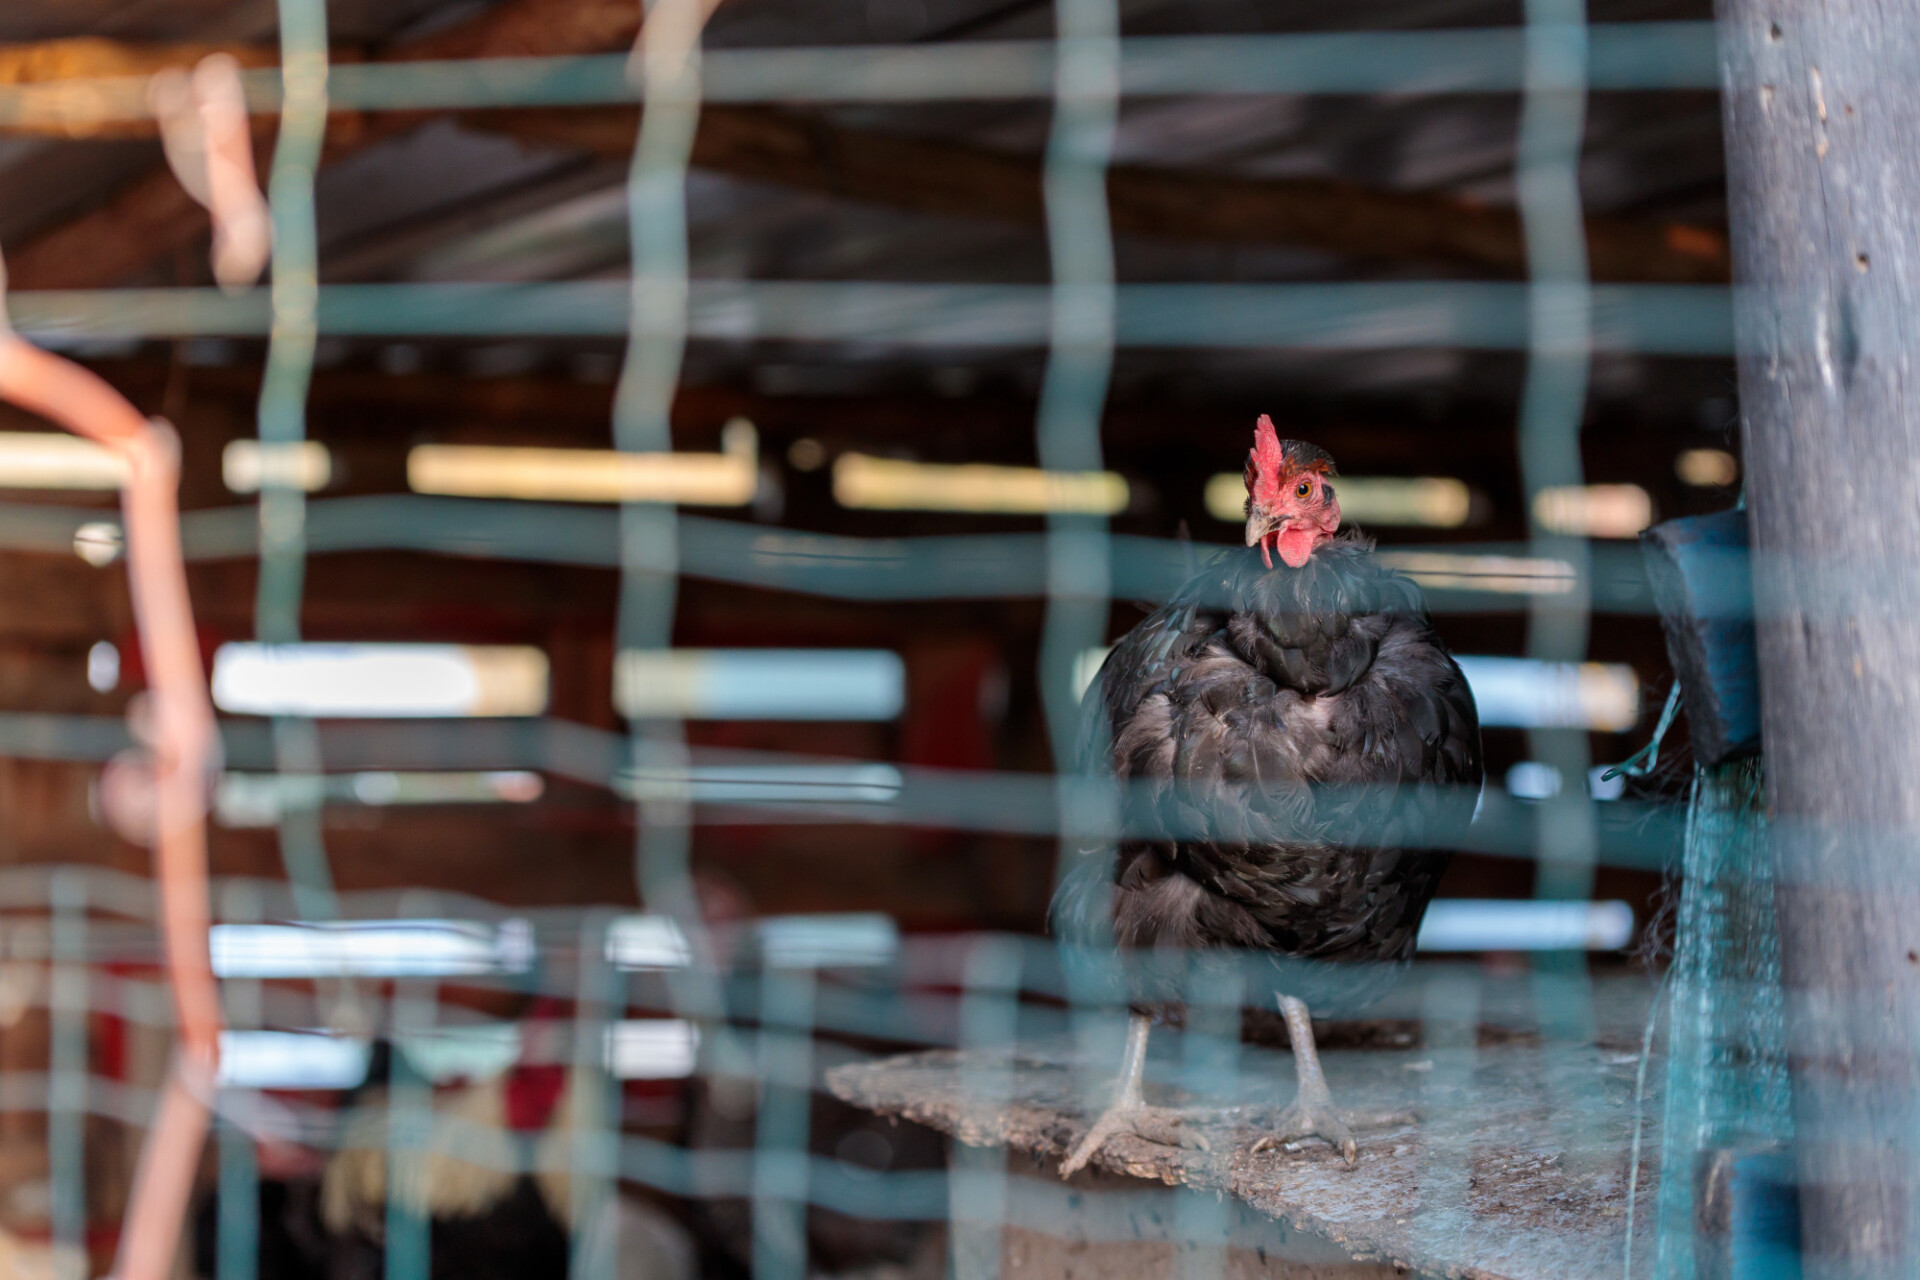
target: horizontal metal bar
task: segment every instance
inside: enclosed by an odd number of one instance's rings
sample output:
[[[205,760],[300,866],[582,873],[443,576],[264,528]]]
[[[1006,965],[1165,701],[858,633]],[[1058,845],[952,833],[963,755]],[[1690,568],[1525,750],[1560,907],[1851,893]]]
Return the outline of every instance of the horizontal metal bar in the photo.
[[[681,572],[691,577],[836,598],[869,601],[1032,597],[1046,594],[1043,533],[1013,533],[865,538],[797,531],[685,514],[681,515]],[[313,554],[389,549],[618,568],[618,514],[613,509],[398,495],[309,500],[308,548]],[[1114,595],[1124,599],[1165,600],[1187,580],[1191,567],[1224,547],[1122,534],[1110,538]],[[252,507],[189,512],[182,521],[190,560],[254,555],[258,524]],[[1621,612],[1651,612],[1636,546],[1595,547],[1595,607]],[[1428,589],[1436,609],[1516,609],[1515,595],[1464,588]],[[1517,548],[1507,544],[1449,544],[1444,550],[1458,556],[1510,556]],[[0,544],[7,538],[7,508],[0,507]]]
[[[1590,306],[1593,350],[1683,356],[1721,356],[1734,352],[1730,289],[1711,285],[1529,285],[1521,283],[1445,281],[1254,285],[1204,284],[1123,285],[1117,290],[1116,345],[1127,347],[1364,350],[1422,348],[1521,350],[1529,343],[1531,309],[1540,290],[1561,290],[1565,307]],[[1045,347],[1059,290],[1047,285],[904,284],[869,282],[708,281],[691,283],[686,321],[690,338],[733,342],[778,340],[974,350]],[[370,284],[325,286],[319,290],[318,325],[326,335],[371,337],[614,337],[629,333],[631,293],[626,281],[526,284]],[[271,325],[270,300],[264,290],[229,296],[214,288],[18,292],[8,299],[16,329],[50,346],[86,340],[264,335]]]
[[[680,571],[686,576],[758,588],[869,602],[1023,598],[1046,595],[1044,533],[1012,533],[867,538],[789,530],[700,516],[681,515]],[[619,567],[619,515],[612,507],[388,494],[308,500],[306,550],[311,554],[401,551],[613,569]],[[1110,536],[1113,595],[1130,600],[1163,601],[1187,581],[1191,562],[1201,562],[1218,550],[1244,549],[1130,535]],[[72,554],[76,533],[85,525],[119,523],[113,510],[0,502],[0,550]],[[251,558],[258,553],[258,508],[249,505],[195,510],[182,515],[183,540],[189,561]],[[1592,605],[1599,612],[1642,614],[1654,611],[1635,544],[1593,546]],[[1501,590],[1474,588],[1463,569],[1440,574],[1446,585],[1422,584],[1435,613],[1518,611],[1528,598],[1507,581]],[[1427,556],[1514,558],[1524,555],[1524,544],[1448,544],[1420,549]],[[1423,559],[1410,568],[1417,581],[1433,567]]]
[[[1075,816],[1071,830],[1163,838],[1207,837],[1215,834],[1200,816],[1144,816],[1155,808],[1144,802],[1123,822],[1118,807],[1128,796],[1113,782],[1067,775],[898,767],[902,781],[896,797],[887,803],[781,802],[696,804],[702,825],[889,825],[1046,837],[1061,835],[1063,794]],[[621,734],[554,719],[472,721],[327,722],[321,728],[321,753],[329,769],[349,771],[371,768],[445,769],[502,768],[535,769],[593,786],[612,788],[631,770],[631,743]],[[102,760],[130,741],[121,721],[105,717],[0,712],[0,756],[78,761]],[[1490,788],[1480,799],[1480,815],[1468,832],[1425,833],[1418,813],[1400,812],[1393,842],[1404,847],[1438,847],[1529,859],[1538,840],[1533,810]],[[1656,871],[1673,860],[1684,821],[1683,807],[1616,802],[1597,809],[1600,863]],[[246,768],[271,768],[275,757],[265,721],[227,720],[220,725],[228,762]],[[1376,788],[1357,798],[1336,787],[1319,787],[1314,794],[1333,807],[1361,802],[1375,819],[1404,799]],[[694,763],[812,765],[819,758],[696,750]],[[1338,844],[1366,836],[1316,829],[1302,837]],[[1146,801],[1151,791],[1142,784],[1134,798]]]

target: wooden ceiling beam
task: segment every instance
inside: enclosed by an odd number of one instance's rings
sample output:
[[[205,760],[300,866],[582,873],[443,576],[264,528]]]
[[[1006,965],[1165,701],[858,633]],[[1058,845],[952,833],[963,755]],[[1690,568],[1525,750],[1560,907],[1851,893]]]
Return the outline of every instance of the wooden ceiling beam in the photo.
[[[1121,163],[1107,172],[1112,227],[1122,233],[1198,242],[1314,248],[1363,259],[1437,262],[1513,279],[1526,276],[1525,238],[1517,210],[1479,205],[1447,194],[1389,191],[1323,178],[1267,179]],[[842,128],[820,118],[764,107],[711,105],[704,109],[690,161],[697,168],[881,205],[1045,225],[1040,159],[937,139]],[[1592,278],[1603,282],[1718,283],[1729,279],[1725,234],[1711,228],[1595,216],[1586,221]],[[625,158],[631,151],[638,117],[634,109],[473,111],[461,116],[473,128],[503,131],[530,142]]]
[[[211,53],[227,53],[246,67],[270,66],[277,62],[278,52],[267,46],[181,42],[136,44],[95,37],[79,37],[0,46],[0,86],[50,88],[68,81],[146,77],[163,70],[189,68]],[[42,96],[29,96],[24,105],[25,114],[6,130],[11,133],[68,138],[152,137],[156,129],[151,119],[103,121],[87,119],[88,102],[55,92]]]
[[[110,287],[134,278],[183,249],[199,243],[209,232],[206,213],[186,195],[171,172],[162,164],[127,183],[106,202],[7,252],[9,286],[16,289]],[[632,0],[505,0],[470,20],[381,52],[382,60],[552,56],[606,52],[629,47],[638,34],[640,6]],[[175,45],[145,49],[92,39],[54,42],[58,49],[29,45],[0,49],[0,83],[11,66],[15,84],[68,78],[148,73],[165,65],[189,66],[210,52],[225,51],[253,65],[271,65],[278,52],[231,45]],[[336,160],[410,127],[419,115],[397,113],[329,129],[326,160]]]
[[[1360,259],[1434,262],[1500,278],[1526,275],[1524,236],[1516,210],[1483,206],[1443,193],[1387,191],[1324,178],[1267,179],[1119,164],[1107,174],[1112,226],[1122,233],[1198,242],[1309,247]],[[691,163],[705,170],[892,207],[1044,225],[1040,159],[933,138],[844,128],[820,117],[757,106],[710,105],[704,109]],[[138,179],[106,203],[9,254],[14,288],[99,287],[126,281],[205,234],[205,216],[163,168]],[[470,23],[407,44],[384,56],[395,60],[600,52],[627,46],[637,33],[638,5],[511,0]],[[1725,235],[1716,229],[1594,216],[1586,222],[1591,275],[1602,282],[1713,283],[1729,278]],[[469,127],[507,133],[533,143],[623,158],[631,153],[638,121],[635,108],[469,110],[459,116]],[[175,46],[148,51],[92,40],[0,49],[0,82],[30,77],[46,80],[193,60],[212,46]],[[333,131],[327,155],[335,160],[412,125],[422,114],[389,114]],[[242,50],[256,64],[271,53]]]

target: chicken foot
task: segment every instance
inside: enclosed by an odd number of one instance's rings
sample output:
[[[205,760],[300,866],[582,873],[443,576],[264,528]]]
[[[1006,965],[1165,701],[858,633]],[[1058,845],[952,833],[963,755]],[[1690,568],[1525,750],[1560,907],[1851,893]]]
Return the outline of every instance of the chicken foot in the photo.
[[[1126,1045],[1119,1082],[1113,1101],[1097,1119],[1059,1168],[1063,1179],[1080,1170],[1112,1137],[1125,1132],[1161,1145],[1208,1150],[1206,1138],[1187,1124],[1189,1115],[1181,1109],[1151,1106],[1144,1102],[1142,1089],[1147,1043],[1151,1025],[1149,1018],[1134,1013],[1129,1018]]]
[[[1307,1006],[1301,999],[1283,994],[1277,998],[1289,1031],[1298,1082],[1295,1099],[1276,1119],[1275,1131],[1260,1138],[1251,1149],[1254,1155],[1296,1139],[1314,1136],[1324,1139],[1341,1152],[1348,1166],[1357,1162],[1357,1145],[1347,1121],[1335,1110],[1319,1059]]]

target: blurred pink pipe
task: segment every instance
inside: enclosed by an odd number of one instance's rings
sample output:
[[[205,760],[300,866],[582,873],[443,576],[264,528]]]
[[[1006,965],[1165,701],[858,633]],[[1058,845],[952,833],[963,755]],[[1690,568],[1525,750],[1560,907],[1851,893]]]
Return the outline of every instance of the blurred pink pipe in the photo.
[[[166,1280],[171,1267],[208,1124],[222,1019],[208,948],[209,918],[205,816],[210,779],[217,759],[217,732],[191,613],[178,520],[179,443],[169,425],[147,419],[99,377],[6,331],[0,333],[0,397],[109,448],[129,466],[122,497],[128,571],[141,650],[149,682],[152,822],[164,955],[174,994],[180,1041],[158,1114],[144,1145],[114,1272],[116,1280]]]
[[[211,263],[216,282],[227,291],[239,291],[255,283],[267,265],[271,250],[271,214],[257,182],[249,117],[239,63],[225,53],[206,56],[190,74],[173,68],[154,74],[149,84],[149,96],[170,166],[185,190],[211,213],[214,230]]]

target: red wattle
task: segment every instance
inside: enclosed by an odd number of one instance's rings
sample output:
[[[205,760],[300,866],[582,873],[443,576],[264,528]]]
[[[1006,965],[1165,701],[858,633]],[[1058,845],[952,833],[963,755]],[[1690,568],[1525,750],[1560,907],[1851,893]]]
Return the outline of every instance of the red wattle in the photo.
[[[1276,535],[1275,544],[1282,560],[1289,566],[1296,569],[1303,567],[1307,564],[1321,536],[1318,529],[1293,525]]]

